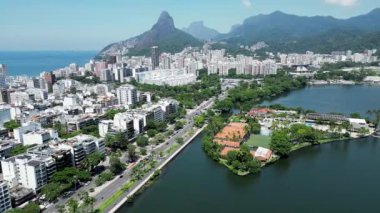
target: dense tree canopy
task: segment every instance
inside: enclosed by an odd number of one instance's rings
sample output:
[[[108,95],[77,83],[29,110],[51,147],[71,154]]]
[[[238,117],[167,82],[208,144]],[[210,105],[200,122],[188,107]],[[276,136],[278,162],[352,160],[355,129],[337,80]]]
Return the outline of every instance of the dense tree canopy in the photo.
[[[114,174],[119,174],[123,171],[124,171],[126,167],[125,168],[125,164],[123,164],[120,160],[118,156],[112,155],[110,158],[110,171]]]
[[[40,208],[38,204],[34,202],[32,202],[28,203],[25,207],[21,208],[16,208],[6,211],[6,213],[39,213],[41,212]]]
[[[127,134],[124,132],[119,132],[115,134],[107,134],[105,138],[105,142],[106,146],[115,149],[120,149],[124,150],[127,148],[128,142]]]
[[[229,91],[227,99],[215,103],[215,109],[221,110],[223,112],[229,112],[233,108],[238,108],[242,110],[247,111],[255,105],[263,100],[271,98],[286,92],[306,86],[306,79],[302,78],[293,78],[287,75],[283,72],[281,72],[276,75],[270,76],[266,76],[264,79],[264,83],[260,85],[255,82],[251,83],[242,83],[237,87]]]
[[[140,135],[138,136],[137,137],[136,142],[139,147],[144,147],[148,145],[149,145],[149,141],[147,137]]]
[[[281,131],[275,131],[273,132],[270,144],[270,149],[280,156],[286,156],[290,153],[292,145],[288,136],[287,132],[283,130],[279,130]]]
[[[86,168],[90,171],[94,169],[97,166],[104,160],[105,156],[99,152],[95,152],[86,156],[85,161]]]
[[[3,124],[4,128],[10,131],[12,131],[17,128],[21,126],[20,125],[16,120],[12,120],[8,121]]]
[[[229,151],[226,158],[227,160],[227,164],[232,167],[233,172],[236,173],[242,172],[257,173],[261,170],[261,163],[253,158],[253,157],[248,147],[244,145],[242,145],[239,151]]]

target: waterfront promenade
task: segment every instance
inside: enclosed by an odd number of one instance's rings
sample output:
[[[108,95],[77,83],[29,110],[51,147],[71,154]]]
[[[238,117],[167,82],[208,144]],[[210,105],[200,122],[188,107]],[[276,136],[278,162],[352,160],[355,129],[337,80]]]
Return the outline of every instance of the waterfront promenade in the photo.
[[[187,145],[191,143],[194,139],[196,137],[202,132],[205,127],[204,127],[200,129],[190,138],[182,145],[172,154],[163,161],[152,171],[142,180],[135,186],[131,189],[129,193],[121,198],[110,210],[104,212],[114,213],[131,197],[135,195],[139,190],[143,188],[146,183],[151,179],[156,171],[160,171],[163,168],[176,157],[179,153],[185,149]]]

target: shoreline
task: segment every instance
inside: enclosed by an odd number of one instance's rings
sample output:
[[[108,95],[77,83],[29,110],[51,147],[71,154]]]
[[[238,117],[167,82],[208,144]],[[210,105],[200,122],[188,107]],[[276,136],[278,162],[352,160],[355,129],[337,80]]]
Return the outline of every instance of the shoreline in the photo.
[[[293,146],[291,151],[289,154],[289,155],[294,152],[313,146],[319,146],[332,143],[345,142],[350,140],[363,138],[374,137],[380,138],[380,136],[368,135],[365,136],[356,138],[351,137],[349,138],[332,139],[320,142],[321,143],[315,144],[314,145],[310,143],[297,144],[299,145],[297,148],[297,145]],[[234,174],[241,177],[247,176],[253,174],[248,172],[240,173],[236,173],[232,172],[228,165],[225,163],[225,159],[220,159],[218,162],[219,164],[224,166]],[[267,162],[262,165],[261,168],[263,168],[267,166],[269,166],[281,160],[282,158],[278,156],[274,156],[276,157],[273,157]]]
[[[129,198],[133,196],[142,189],[144,188],[144,187],[150,180],[154,175],[156,171],[161,171],[162,167],[163,168],[169,163],[180,153],[192,142],[193,142],[196,137],[201,133],[202,133],[207,124],[200,129],[197,130],[191,138],[190,138],[183,144],[174,152],[159,166],[152,171],[151,172],[147,177],[145,177],[143,181],[139,184],[121,200],[120,201],[116,203],[114,207],[107,212],[112,213],[114,213],[119,209],[126,203]]]

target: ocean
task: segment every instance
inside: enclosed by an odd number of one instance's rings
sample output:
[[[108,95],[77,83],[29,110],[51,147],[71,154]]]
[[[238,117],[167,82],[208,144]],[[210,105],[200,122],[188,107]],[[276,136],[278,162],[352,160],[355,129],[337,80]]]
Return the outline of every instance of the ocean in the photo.
[[[94,57],[98,53],[95,51],[5,51],[0,51],[0,64],[5,64],[8,69],[8,75],[11,76],[23,75],[34,76],[38,76],[41,72],[46,71],[52,71],[56,69],[66,67],[71,63],[75,63],[82,66]]]

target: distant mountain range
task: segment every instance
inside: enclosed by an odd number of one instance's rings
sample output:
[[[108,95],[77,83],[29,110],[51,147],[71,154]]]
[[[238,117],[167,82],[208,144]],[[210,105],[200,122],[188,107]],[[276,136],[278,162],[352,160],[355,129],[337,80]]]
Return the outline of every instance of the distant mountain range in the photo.
[[[262,41],[270,45],[264,50],[268,51],[293,52],[304,52],[308,50],[323,53],[327,53],[336,50],[345,50],[350,49],[354,51],[361,51],[367,48],[375,48],[380,49],[380,8],[372,11],[367,14],[354,17],[347,19],[338,19],[330,16],[326,17],[322,16],[306,17],[286,14],[279,11],[266,15],[260,15],[249,17],[241,24],[232,26],[230,32],[225,34],[221,34],[217,31],[205,26],[203,22],[194,22],[187,28],[182,31],[176,28],[172,17],[166,12],[162,12],[156,24],[148,31],[136,37],[123,41],[111,44],[104,48],[99,55],[111,55],[128,48],[130,55],[147,55],[151,46],[159,46],[161,51],[166,52],[180,52],[184,47],[191,46],[201,46],[204,41],[212,39],[214,41],[224,43],[226,48],[231,47],[235,48],[241,45],[251,45]],[[224,45],[218,45],[219,48]]]
[[[369,48],[380,47],[380,38],[374,39],[376,32],[380,32],[380,9],[376,9],[367,14],[347,19],[338,19],[331,17],[316,16],[314,17],[306,17],[286,14],[278,11],[267,15],[260,15],[247,18],[242,25],[236,26],[228,33],[223,35],[219,35],[215,40],[227,42],[228,44],[251,45],[257,42],[263,41],[270,45],[269,50],[285,52],[302,52],[309,50],[329,52],[333,50],[363,48]]]
[[[156,24],[148,31],[138,36],[131,38],[127,40],[111,44],[104,48],[98,55],[110,55],[115,54],[127,48],[129,49],[129,54],[134,55],[145,55],[149,54],[150,48],[153,46],[159,46],[160,51],[173,53],[182,51],[185,47],[192,46],[201,46],[202,42],[190,35],[176,28],[175,27],[173,19],[165,10],[161,14]]]
[[[221,34],[216,30],[205,26],[203,21],[198,21],[190,24],[189,27],[183,29],[183,31],[191,35],[200,40],[207,41],[213,39]]]

